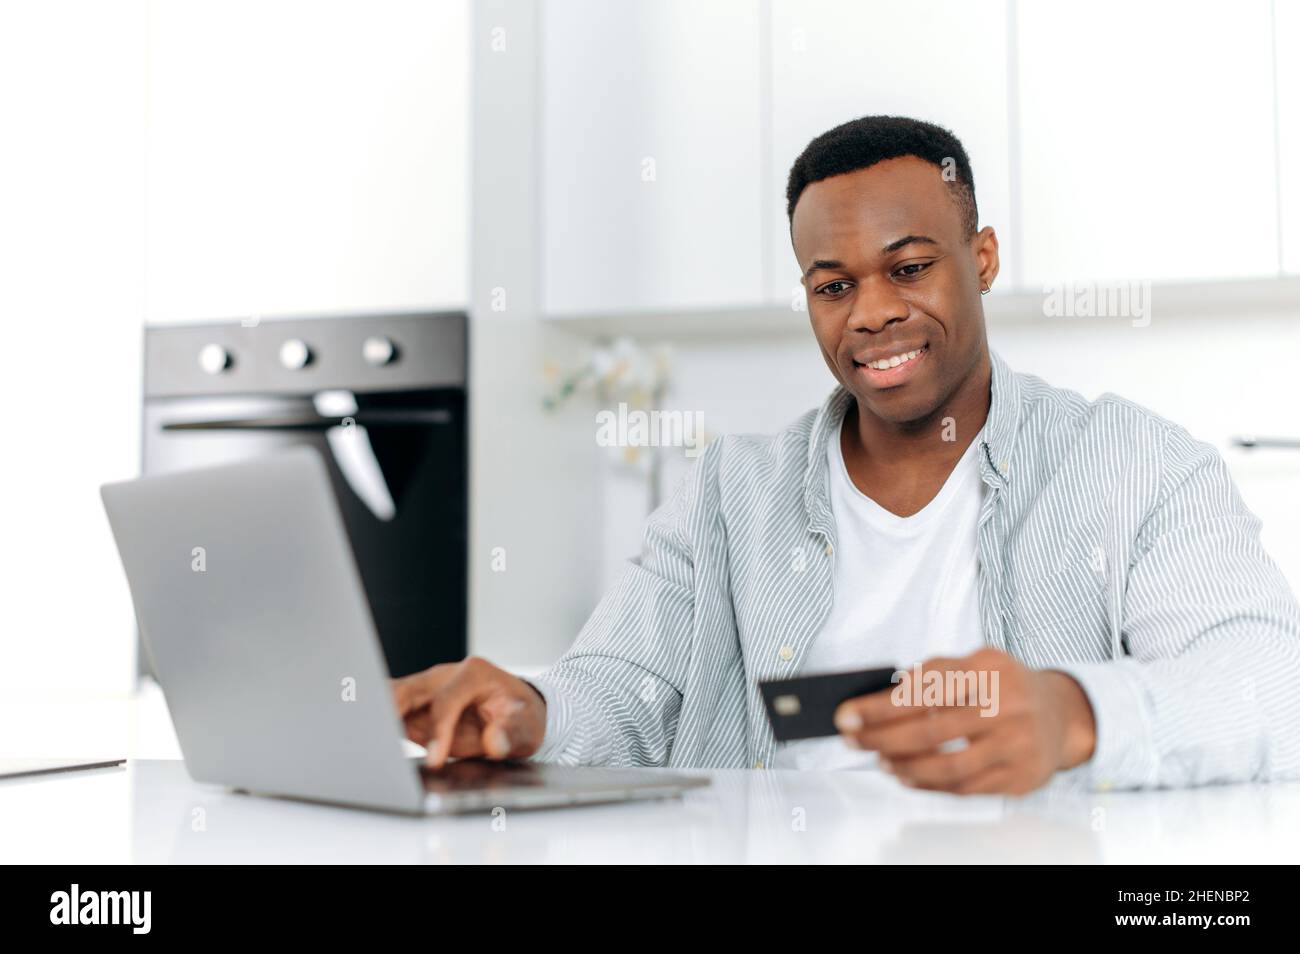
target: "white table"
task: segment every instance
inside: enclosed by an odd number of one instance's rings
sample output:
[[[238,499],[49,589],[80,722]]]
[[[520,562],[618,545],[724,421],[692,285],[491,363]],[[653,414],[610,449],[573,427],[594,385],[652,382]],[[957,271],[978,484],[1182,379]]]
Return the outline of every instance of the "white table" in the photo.
[[[0,782],[0,861],[12,862],[91,863],[638,862],[1044,862],[1177,863],[1292,862],[1300,853],[1300,784],[1236,786],[1144,793],[1088,793],[1050,787],[1022,799],[957,797],[909,790],[879,772],[710,771],[713,784],[677,800],[507,814],[503,831],[489,815],[455,818],[410,818],[242,795],[190,782],[180,761],[143,760],[118,769]]]

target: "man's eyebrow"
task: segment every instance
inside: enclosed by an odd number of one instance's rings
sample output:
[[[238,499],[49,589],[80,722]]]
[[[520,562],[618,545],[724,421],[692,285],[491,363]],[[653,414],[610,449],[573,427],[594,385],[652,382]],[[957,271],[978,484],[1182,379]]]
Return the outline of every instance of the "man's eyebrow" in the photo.
[[[882,251],[883,254],[889,254],[900,249],[909,244],[918,243],[936,245],[940,244],[935,240],[927,236],[919,235],[908,235],[888,244]]]
[[[813,261],[809,268],[805,271],[805,277],[809,276],[815,271],[819,269],[839,269],[843,267],[843,263],[837,260],[821,259]]]
[[[890,254],[910,244],[917,243],[935,245],[939,244],[935,239],[922,235],[907,235],[890,243],[882,249],[882,254]],[[805,272],[805,277],[809,276],[815,271],[821,269],[833,270],[843,268],[843,261],[828,259],[817,259],[812,262],[810,266]]]

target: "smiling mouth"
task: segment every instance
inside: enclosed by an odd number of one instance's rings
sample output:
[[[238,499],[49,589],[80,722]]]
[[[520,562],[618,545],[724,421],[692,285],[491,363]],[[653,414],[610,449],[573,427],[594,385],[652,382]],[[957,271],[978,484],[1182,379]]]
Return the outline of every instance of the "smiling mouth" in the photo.
[[[921,348],[865,363],[852,359],[855,372],[862,375],[873,387],[892,387],[903,383],[913,375],[929,351],[929,347],[927,343]]]
[[[920,348],[894,356],[867,363],[862,363],[854,359],[855,366],[868,368],[881,371],[886,371],[904,364],[920,356],[928,350],[928,344]]]

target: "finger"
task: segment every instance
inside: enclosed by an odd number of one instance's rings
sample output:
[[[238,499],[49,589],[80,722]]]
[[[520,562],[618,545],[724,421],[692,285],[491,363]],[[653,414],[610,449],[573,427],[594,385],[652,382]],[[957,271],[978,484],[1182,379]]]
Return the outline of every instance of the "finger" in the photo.
[[[898,691],[897,687],[850,699],[840,704],[835,711],[834,724],[842,732],[851,733],[856,732],[865,726],[878,725],[910,717],[915,714],[915,708],[897,704],[893,693]]]
[[[489,759],[507,759],[514,752],[516,735],[514,731],[518,726],[518,715],[524,710],[524,703],[520,700],[497,696],[480,705],[479,712],[484,724],[481,734],[481,745],[483,752]]]
[[[413,712],[405,716],[403,721],[406,737],[411,741],[424,746],[432,736],[432,721],[426,707]]]
[[[972,776],[953,788],[952,793],[963,795],[994,794],[1015,794],[1019,791],[1016,786],[1016,770],[1012,764],[1000,764],[989,768]]]
[[[470,718],[472,710],[468,710],[457,725],[452,739],[450,755],[454,757],[480,754],[477,752],[480,738],[480,730],[478,721]],[[407,738],[416,743],[427,747],[431,745],[433,733],[433,719],[427,707],[405,717],[404,726]]]
[[[462,706],[459,718],[442,723],[433,720],[429,737],[425,743],[426,749],[425,764],[432,768],[442,768],[450,758],[466,758],[481,755],[481,726],[473,716],[473,708]]]
[[[887,758],[887,769],[905,783],[915,787],[948,791],[991,768],[1010,762],[1010,753],[998,738],[986,737],[969,743],[965,747],[949,751],[933,751],[919,755]]]
[[[948,708],[974,708],[986,706],[986,702],[967,680],[953,681],[946,673],[974,674],[989,668],[996,661],[997,651],[984,649],[963,658],[935,657],[909,670],[899,670],[896,683],[892,688],[846,701],[836,711],[836,727],[846,732],[856,732],[860,727],[884,724],[910,718],[919,710],[939,707]],[[932,685],[929,677],[939,677],[938,686]]]
[[[926,708],[926,694],[916,691],[915,683],[919,674],[922,679],[927,669],[955,664],[959,660],[937,657],[909,670],[899,670],[896,675],[896,683],[889,688],[845,701],[836,710],[835,725],[843,731],[852,732],[863,726],[881,724],[913,717],[918,710]]]
[[[413,698],[415,690],[406,678],[392,679],[390,683],[395,705],[399,714],[405,717],[410,710],[416,706]]]
[[[453,734],[449,756],[456,758],[476,757],[483,754],[482,743],[482,722],[472,707],[467,707],[457,723]]]
[[[464,737],[456,740],[457,730],[465,711],[477,701],[476,696],[483,688],[481,681],[474,677],[465,675],[464,669],[458,675],[445,684],[440,691],[434,694],[429,701],[432,723],[432,741],[428,748],[427,763],[434,768],[440,768],[452,753],[454,741],[465,741]]]
[[[952,671],[966,671],[972,669],[980,668],[980,660],[975,658],[987,654],[987,647],[964,657],[934,657],[923,662],[920,667],[922,672],[933,671],[945,672]]]
[[[425,670],[402,677],[390,681],[395,704],[400,715],[404,716],[414,709],[423,707],[442,684],[449,678],[448,667],[440,665]]]
[[[961,708],[916,710],[908,718],[864,729],[848,734],[857,748],[876,751],[887,757],[903,758],[931,753],[944,743],[960,738],[978,738],[988,733],[988,720],[981,720],[977,711]]]
[[[906,726],[914,726],[910,731],[919,731],[914,727],[947,714],[947,718],[966,720],[979,711],[976,707],[968,705],[943,705],[940,701],[931,705],[921,704],[899,704],[887,699],[883,702],[874,695],[845,701],[836,711],[835,725],[847,739],[861,739],[866,742],[876,733]],[[986,726],[979,731],[988,731]],[[963,721],[963,726],[970,723]],[[865,747],[875,747],[869,744]]]

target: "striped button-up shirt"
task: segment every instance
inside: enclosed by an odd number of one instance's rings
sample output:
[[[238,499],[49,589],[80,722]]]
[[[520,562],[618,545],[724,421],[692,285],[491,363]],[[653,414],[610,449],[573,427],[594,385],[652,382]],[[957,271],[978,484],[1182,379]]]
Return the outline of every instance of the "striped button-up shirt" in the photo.
[[[1093,788],[1171,786],[1300,777],[1300,609],[1286,580],[1258,542],[1260,520],[1245,506],[1218,451],[1177,425],[1111,393],[1092,401],[1010,368],[993,352],[990,408],[979,451],[980,476],[988,486],[978,528],[979,600],[984,641],[1034,668],[1058,669],[1076,678],[1090,700],[1097,726],[1094,756],[1066,774]],[[832,607],[837,531],[829,504],[827,441],[837,437],[852,395],[840,385],[824,403],[775,436],[727,435],[706,447],[668,500],[648,518],[643,547],[604,596],[566,655],[533,682],[548,701],[546,733],[535,759],[571,764],[757,767],[770,763],[776,746],[757,688],[759,680],[796,674]]]

